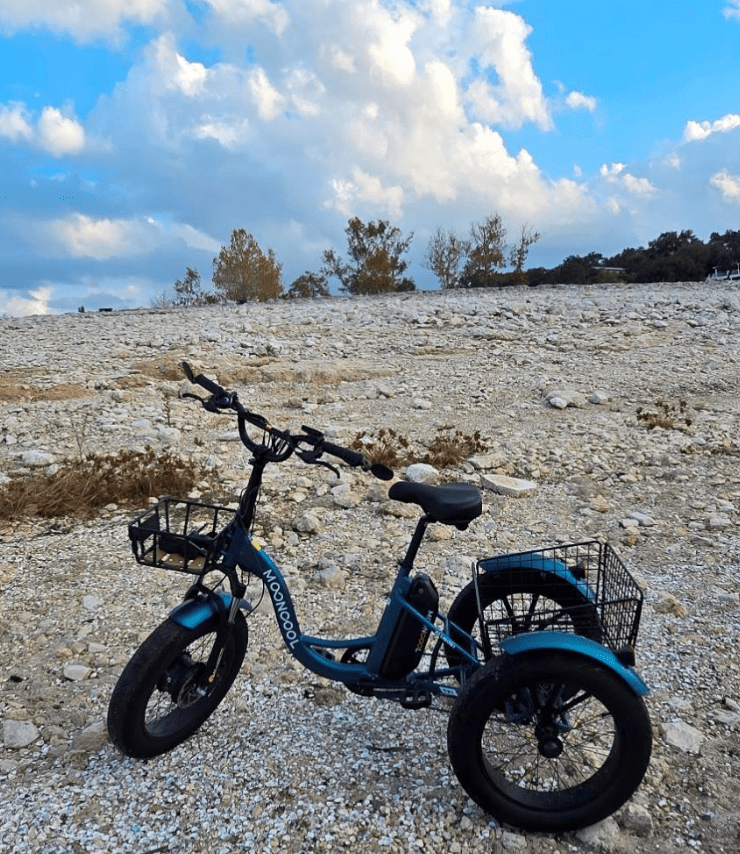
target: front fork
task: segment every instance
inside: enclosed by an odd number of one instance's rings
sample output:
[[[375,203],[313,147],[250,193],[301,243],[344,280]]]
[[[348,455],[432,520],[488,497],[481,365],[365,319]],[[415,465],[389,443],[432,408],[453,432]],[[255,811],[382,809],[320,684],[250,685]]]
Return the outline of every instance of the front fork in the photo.
[[[216,638],[208,658],[202,681],[203,686],[212,684],[221,661],[230,633],[233,628],[238,612],[242,610],[248,613],[253,607],[242,597],[246,589],[241,585],[240,596],[234,596],[224,591],[215,592],[197,583],[188,592],[184,601],[175,607],[168,616],[173,622],[187,629],[194,629],[204,624],[216,629]]]

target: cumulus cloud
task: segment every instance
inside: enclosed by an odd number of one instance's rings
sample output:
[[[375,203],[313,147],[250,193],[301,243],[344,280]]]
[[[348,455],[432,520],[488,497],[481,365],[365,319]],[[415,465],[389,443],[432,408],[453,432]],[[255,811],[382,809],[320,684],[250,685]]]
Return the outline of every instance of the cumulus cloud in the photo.
[[[704,140],[713,134],[720,133],[726,133],[740,126],[740,115],[736,114],[728,114],[713,122],[707,121],[698,122],[689,119],[685,127],[683,137],[684,141],[688,142]]]
[[[466,95],[473,111],[480,120],[507,127],[517,128],[529,121],[544,129],[550,129],[553,125],[548,105],[543,93],[542,86],[533,69],[531,53],[526,46],[526,40],[532,29],[520,16],[508,11],[481,6],[475,9],[475,20],[471,35],[474,44],[478,45],[478,57],[480,64],[488,73],[475,79],[468,88]],[[497,78],[497,83],[489,79],[494,73]]]
[[[735,19],[740,20],[740,0],[731,0],[730,4],[723,9],[723,14],[725,18],[730,19]]]
[[[609,183],[617,184],[631,194],[636,196],[649,197],[653,196],[656,192],[656,188],[647,178],[641,177],[637,177],[626,171],[626,165],[618,162],[608,166],[604,163],[600,169],[600,175],[606,179]]]
[[[248,25],[255,22],[263,23],[275,34],[280,36],[288,26],[291,19],[289,13],[281,3],[268,0],[205,0],[219,18],[231,25]]]
[[[52,297],[52,288],[45,286],[41,286],[32,290],[27,294],[14,290],[8,290],[0,289],[0,316],[7,315],[11,316],[42,315],[54,313],[49,304]]]
[[[81,42],[88,42],[101,37],[116,39],[122,36],[122,26],[125,22],[150,24],[166,10],[169,0],[0,0],[0,28],[12,33],[26,28],[45,27],[53,32],[67,34]]]
[[[270,82],[263,68],[257,68],[249,75],[248,84],[249,91],[256,106],[259,117],[266,120],[275,119],[285,107],[286,99]]]
[[[53,107],[45,107],[39,119],[37,129],[39,141],[42,147],[54,156],[58,157],[68,154],[76,154],[82,151],[85,146],[85,131],[81,124],[74,119],[64,115],[57,109]]]
[[[34,131],[30,123],[31,119],[30,112],[25,104],[14,102],[0,106],[0,137],[4,137],[12,142],[31,141],[34,136]]]
[[[51,106],[44,107],[34,126],[34,114],[25,104],[14,102],[0,106],[0,137],[4,137],[15,143],[27,142],[33,144],[56,157],[81,153],[86,146],[86,137],[84,128],[76,119]]]
[[[710,177],[710,184],[719,189],[724,200],[740,203],[740,175],[731,175],[726,169],[716,173]]]

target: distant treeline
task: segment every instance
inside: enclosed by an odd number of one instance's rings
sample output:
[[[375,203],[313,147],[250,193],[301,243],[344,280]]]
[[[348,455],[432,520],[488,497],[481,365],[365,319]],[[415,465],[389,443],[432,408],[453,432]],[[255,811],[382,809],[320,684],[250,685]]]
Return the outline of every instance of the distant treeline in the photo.
[[[702,281],[716,273],[720,276],[737,270],[740,259],[740,231],[727,231],[723,234],[712,233],[707,242],[702,241],[690,229],[679,232],[665,232],[645,247],[628,248],[613,256],[605,257],[596,251],[584,256],[569,256],[558,266],[548,269],[542,267],[526,269],[525,274],[529,285],[554,284],[586,284],[616,282],[639,283],[689,281]]]
[[[506,242],[506,229],[500,215],[494,214],[472,224],[466,237],[439,227],[429,240],[422,264],[436,275],[441,289],[490,288],[518,285],[577,284],[701,281],[714,274],[718,276],[740,270],[740,230],[712,234],[706,244],[689,230],[663,233],[644,248],[628,248],[609,258],[594,251],[585,256],[571,255],[555,268],[524,268],[529,250],[541,236],[524,224],[513,245]],[[226,300],[238,302],[284,298],[330,297],[330,281],[337,281],[340,291],[353,296],[410,291],[417,287],[407,272],[409,263],[406,257],[414,234],[405,235],[387,220],[365,223],[355,216],[346,227],[347,251],[344,257],[333,249],[323,252],[323,262],[317,271],[305,271],[286,289],[282,277],[282,265],[271,248],[265,253],[252,235],[242,228],[233,230],[230,241],[213,260],[213,291],[203,289],[199,272],[188,266],[184,277],[175,282],[173,296],[166,291],[152,304],[190,306]]]

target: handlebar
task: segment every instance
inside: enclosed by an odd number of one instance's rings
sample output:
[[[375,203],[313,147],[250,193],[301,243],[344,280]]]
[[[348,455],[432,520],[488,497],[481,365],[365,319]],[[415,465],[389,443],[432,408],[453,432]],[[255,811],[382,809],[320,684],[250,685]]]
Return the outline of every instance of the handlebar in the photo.
[[[210,393],[210,398],[202,398],[196,395],[187,393],[183,396],[195,398],[210,412],[229,410],[237,412],[240,438],[249,450],[264,457],[268,462],[283,462],[295,452],[306,463],[324,465],[334,470],[332,466],[319,459],[324,453],[329,454],[341,460],[351,467],[360,467],[380,480],[391,480],[394,472],[385,465],[368,461],[361,453],[325,441],[323,432],[303,425],[303,433],[294,434],[274,428],[265,417],[249,411],[239,403],[236,392],[230,392],[203,374],[195,375],[189,363],[182,361],[181,367],[190,383],[200,386]],[[252,439],[247,429],[247,423],[263,431],[265,438],[261,443]],[[300,445],[309,445],[307,449],[301,450]]]

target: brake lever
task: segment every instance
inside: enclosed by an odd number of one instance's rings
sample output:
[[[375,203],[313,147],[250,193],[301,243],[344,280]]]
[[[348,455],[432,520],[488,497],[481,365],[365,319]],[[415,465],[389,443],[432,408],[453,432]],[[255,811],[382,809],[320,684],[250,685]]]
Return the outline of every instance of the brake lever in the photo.
[[[304,463],[318,465],[327,468],[335,474],[337,478],[341,478],[341,474],[339,470],[329,463],[323,460],[319,459],[320,452],[317,448],[313,450],[297,450],[296,453]]]
[[[181,392],[179,396],[182,398],[191,398],[197,400],[202,404],[206,404],[205,403],[207,399],[203,398],[198,395],[188,392]]]
[[[215,395],[205,398],[189,392],[182,392],[180,398],[189,398],[194,399],[200,402],[204,409],[213,413],[220,413],[222,409],[232,407],[234,396],[233,392],[222,396],[216,402]]]

